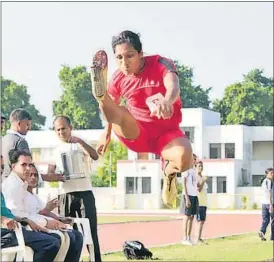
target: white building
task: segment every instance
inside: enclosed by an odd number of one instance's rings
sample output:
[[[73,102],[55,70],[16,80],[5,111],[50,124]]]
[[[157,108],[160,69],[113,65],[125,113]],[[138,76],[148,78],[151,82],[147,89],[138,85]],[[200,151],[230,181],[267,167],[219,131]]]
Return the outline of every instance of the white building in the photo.
[[[212,111],[200,108],[194,109],[183,109],[183,119],[181,126],[191,141],[193,151],[204,163],[204,172],[208,175],[209,194],[209,205],[216,207],[240,207],[242,204],[242,199],[245,195],[249,205],[255,203],[260,205],[260,189],[255,187],[260,186],[260,180],[264,175],[265,168],[273,167],[273,127],[263,126],[258,127],[238,125],[220,125],[220,114]],[[129,156],[130,159],[138,158],[138,154],[130,151]],[[147,156],[150,160],[156,158],[150,154]],[[126,170],[122,173],[128,173]],[[144,158],[144,154],[140,157]]]
[[[260,193],[258,188],[260,179],[264,174],[264,170],[269,167],[273,167],[273,127],[262,126],[260,127],[252,127],[240,125],[220,125],[220,114],[209,110],[198,108],[194,109],[182,109],[183,115],[183,119],[181,126],[189,138],[193,148],[193,152],[204,162],[204,170],[208,177],[209,193],[210,194],[209,201],[210,206],[219,207],[238,207],[242,204],[242,196],[246,195],[249,201],[259,205]],[[160,187],[161,175],[160,162],[154,154],[139,154],[129,151],[128,155],[129,161],[119,161],[117,168],[117,195],[112,188],[111,199],[112,207],[121,208],[159,208],[161,204],[160,199]],[[46,162],[56,143],[57,139],[53,131],[30,131],[27,136],[27,140],[33,152],[34,159],[39,162]],[[89,140],[91,144],[96,145],[102,130],[76,130],[73,134]],[[98,192],[98,196],[103,189],[96,188],[94,192]],[[106,199],[106,192],[104,188],[104,198]],[[116,194],[117,201],[112,199]]]

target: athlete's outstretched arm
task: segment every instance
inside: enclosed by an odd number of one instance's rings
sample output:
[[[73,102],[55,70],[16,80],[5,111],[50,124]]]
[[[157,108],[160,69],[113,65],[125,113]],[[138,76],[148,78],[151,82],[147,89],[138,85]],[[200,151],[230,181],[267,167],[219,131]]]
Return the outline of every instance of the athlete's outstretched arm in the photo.
[[[173,72],[168,72],[164,77],[164,85],[167,91],[165,97],[166,100],[172,104],[173,104],[180,94],[180,92],[179,79],[177,74]]]
[[[158,118],[169,119],[173,114],[173,104],[176,100],[180,94],[179,81],[177,74],[174,72],[168,72],[164,77],[163,79],[164,85],[166,89],[165,99],[158,104],[157,108],[153,111],[151,115],[153,116],[154,115],[158,117]]]

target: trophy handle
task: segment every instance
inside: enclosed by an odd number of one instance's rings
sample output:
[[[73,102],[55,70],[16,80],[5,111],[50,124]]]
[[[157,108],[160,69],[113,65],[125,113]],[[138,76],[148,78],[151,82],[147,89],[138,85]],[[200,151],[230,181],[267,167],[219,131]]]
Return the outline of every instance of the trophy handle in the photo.
[[[70,178],[70,175],[68,166],[67,161],[67,157],[65,153],[62,153],[61,155],[62,163],[64,171],[64,175],[66,179],[67,180],[71,179]]]

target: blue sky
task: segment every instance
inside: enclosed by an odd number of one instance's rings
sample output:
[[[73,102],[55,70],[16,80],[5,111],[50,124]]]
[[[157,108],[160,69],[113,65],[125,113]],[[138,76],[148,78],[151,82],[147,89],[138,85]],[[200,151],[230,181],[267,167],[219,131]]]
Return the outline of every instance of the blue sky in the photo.
[[[245,2],[240,3],[234,2],[194,2],[114,3],[93,3],[89,2],[73,3],[7,3],[2,3],[2,75],[6,78],[11,79],[20,84],[27,85],[31,100],[43,115],[47,116],[46,127],[52,122],[52,101],[58,99],[62,92],[59,81],[58,76],[62,63],[70,66],[83,65],[89,65],[93,53],[101,47],[108,52],[110,60],[109,71],[109,78],[115,69],[115,63],[111,48],[111,37],[126,29],[132,30],[140,33],[144,51],[149,54],[158,54],[178,60],[184,64],[194,68],[195,82],[205,88],[212,86],[211,99],[220,98],[226,86],[242,79],[242,75],[254,68],[264,69],[266,76],[273,76],[273,3]]]

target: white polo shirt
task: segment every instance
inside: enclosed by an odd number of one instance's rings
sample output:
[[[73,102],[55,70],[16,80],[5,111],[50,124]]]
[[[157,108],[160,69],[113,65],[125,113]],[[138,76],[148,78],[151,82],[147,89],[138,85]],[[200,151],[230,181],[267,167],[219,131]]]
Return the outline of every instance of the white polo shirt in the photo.
[[[182,178],[186,178],[186,183],[187,191],[189,196],[196,196],[198,195],[197,184],[196,172],[194,168],[193,168],[183,172],[182,173]],[[181,193],[184,195],[185,193],[186,192]]]
[[[272,188],[272,186],[271,188],[272,183],[271,179],[267,178],[265,178],[262,183],[261,187],[263,191],[263,198],[261,203],[264,204],[265,204],[269,205],[270,203],[270,196]]]

